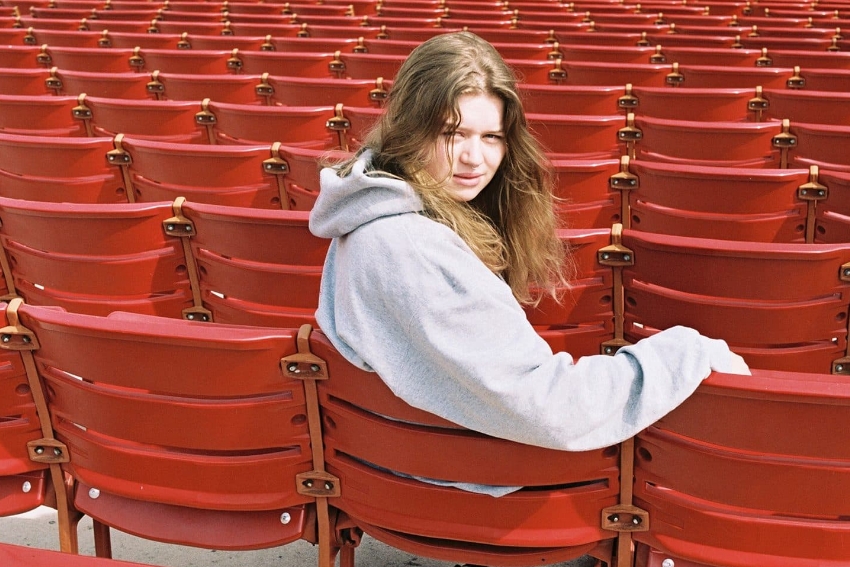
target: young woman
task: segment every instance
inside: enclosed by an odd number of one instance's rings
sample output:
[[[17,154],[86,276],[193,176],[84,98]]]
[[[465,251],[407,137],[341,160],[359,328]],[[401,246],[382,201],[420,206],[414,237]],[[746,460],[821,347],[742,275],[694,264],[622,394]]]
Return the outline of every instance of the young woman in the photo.
[[[680,404],[712,370],[748,374],[746,364],[721,341],[709,339],[688,328],[674,327],[620,350],[615,356],[588,356],[575,361],[567,352],[554,354],[527,321],[520,304],[535,301],[528,289],[552,293],[568,279],[569,267],[555,230],[550,177],[543,152],[529,133],[512,72],[492,46],[469,32],[440,35],[415,48],[395,78],[383,117],[354,159],[321,172],[322,189],[309,223],[317,236],[333,239],[325,264],[317,320],[322,330],[350,363],[377,372],[395,394],[410,404],[473,430],[523,443],[575,451],[611,446],[637,433]]]

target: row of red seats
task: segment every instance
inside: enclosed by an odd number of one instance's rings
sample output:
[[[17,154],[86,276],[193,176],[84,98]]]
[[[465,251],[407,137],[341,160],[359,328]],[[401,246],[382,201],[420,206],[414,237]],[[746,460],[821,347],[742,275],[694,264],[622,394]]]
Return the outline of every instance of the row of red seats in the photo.
[[[748,241],[783,242],[850,242],[850,170],[823,170],[817,165],[787,169],[749,169],[614,158],[553,159],[558,210],[567,227],[604,228],[618,221],[647,232]],[[91,203],[148,203],[187,197],[193,202],[260,209],[311,210],[319,191],[317,161],[342,157],[350,153],[274,143],[266,145],[192,145],[120,136],[114,138],[51,138],[0,134],[0,196],[29,201]]]
[[[748,27],[764,25],[789,28],[818,27],[841,27],[842,10],[770,11],[768,7],[761,17],[733,4],[722,6],[663,3],[644,3],[632,5],[606,3],[570,4],[545,3],[539,4],[467,4],[455,3],[437,4],[365,3],[353,4],[334,3],[321,5],[305,3],[263,4],[229,4],[170,2],[158,5],[153,3],[117,4],[67,2],[62,5],[41,6],[29,5],[28,10],[31,17],[39,19],[100,19],[108,21],[149,21],[154,20],[208,22],[230,21],[248,23],[274,22],[285,23],[305,17],[312,20],[345,25],[366,25],[371,22],[392,21],[415,27],[423,27],[447,20],[465,22],[486,20],[498,25],[524,26],[528,22],[546,21],[555,16],[564,24],[594,21],[601,23],[645,25],[663,25],[674,23],[680,25]],[[11,15],[21,16],[20,6],[16,6]]]
[[[80,121],[89,136],[114,136],[124,134],[134,137],[182,143],[258,145],[277,142],[322,150],[341,149],[347,151],[357,149],[365,133],[383,112],[378,107],[316,106],[266,106],[200,101],[168,101],[107,99],[82,95],[74,99],[45,97],[46,105],[33,104],[31,99],[5,98],[19,110],[17,133],[38,133],[31,128],[49,132],[80,132]],[[530,128],[554,159],[616,157],[625,154],[641,160],[737,167],[820,167],[847,171],[850,166],[845,148],[850,135],[850,127],[792,122],[788,119],[759,122],[725,122],[665,119],[629,112],[625,117],[621,114],[599,115],[529,114]],[[27,106],[31,117],[40,109],[49,109],[57,118],[47,117],[34,124],[20,121]],[[70,107],[71,117],[62,114]]]
[[[850,215],[850,204],[846,200],[849,170],[820,170],[818,165],[785,169],[756,169],[709,166],[648,160],[625,160],[609,157],[553,158],[559,213],[568,227],[607,227],[615,222],[632,223],[641,230],[688,236],[713,237],[719,231],[722,238],[742,241],[811,242],[837,242],[850,240],[845,218]],[[271,143],[267,145],[192,145],[128,137],[64,138],[0,134],[0,196],[31,201],[93,203],[158,202],[184,196],[193,201],[217,205],[310,211],[319,192],[318,161],[351,155],[346,152]],[[682,185],[700,190],[679,191]]]
[[[172,37],[173,45],[169,48],[133,46],[104,48],[91,46],[15,45],[0,48],[0,67],[13,68],[59,67],[64,70],[100,72],[150,72],[157,69],[163,72],[200,74],[252,73],[266,72],[304,76],[360,76],[367,72],[382,74],[390,78],[402,61],[420,42],[371,39],[246,38],[241,43],[228,36],[215,36],[206,40],[207,45],[190,49],[188,36]],[[605,46],[552,43],[511,43],[493,42],[504,58],[520,69],[530,66],[532,61],[556,61],[566,64],[588,62],[627,64],[652,64],[675,63],[687,66],[763,67],[850,70],[850,52],[816,52],[796,50],[745,49],[649,46]],[[79,35],[89,41],[102,41],[94,35]],[[351,65],[364,69],[353,74],[347,69]],[[365,70],[368,61],[378,70]],[[158,45],[164,38],[155,36]],[[547,77],[557,83],[558,77]]]
[[[124,99],[156,98],[164,88],[163,82],[168,75],[185,84],[196,83],[196,89],[208,89],[207,94],[214,94],[218,91],[244,91],[246,82],[255,82],[252,76],[292,77],[293,60],[301,67],[308,66],[318,67],[317,73],[304,73],[301,78],[322,79],[347,78],[379,83],[393,76],[403,60],[402,56],[385,56],[365,54],[311,54],[307,57],[261,52],[239,52],[239,57],[233,57],[243,69],[242,78],[230,78],[220,73],[198,74],[156,70],[152,73],[75,71],[57,68],[0,68],[0,94],[19,95],[77,95],[85,93],[91,96]],[[691,89],[786,89],[816,92],[846,93],[850,84],[850,69],[812,69],[765,67],[741,68],[671,64],[635,64],[600,62],[564,63],[560,61],[511,60],[524,83],[536,85],[589,86],[621,87],[628,84],[640,87],[669,87]],[[216,52],[200,52],[198,66],[204,65],[203,54],[213,53],[217,63],[223,62]],[[257,96],[270,98],[272,89],[264,85]],[[335,77],[325,71],[332,68],[344,75]],[[250,53],[254,61],[251,68],[244,67]],[[185,64],[191,64],[191,59],[176,51]]]
[[[520,85],[526,111],[533,114],[598,115],[632,112],[639,116],[700,121],[763,121],[788,119],[793,122],[850,126],[850,93],[782,89],[714,88],[671,89],[666,87],[555,85],[533,85],[525,83]],[[361,79],[322,79],[257,75],[214,75],[204,76],[153,72],[148,79],[140,77],[133,84],[139,87],[135,92],[124,92],[124,105],[130,108],[145,95],[164,101],[198,101],[208,98],[221,103],[276,106],[343,105],[347,107],[381,106],[392,81]],[[0,81],[10,92],[33,91],[20,94],[0,94],[0,131],[26,135],[86,135],[85,122],[73,110],[80,104],[77,96],[38,96],[38,77],[30,73],[0,72]],[[97,129],[105,132],[138,131],[127,122],[110,124],[111,116],[104,111],[90,117],[100,125]],[[102,76],[63,74],[72,89],[87,92]]]
[[[361,530],[410,553],[452,561],[513,565],[561,561],[589,553],[615,566],[631,566],[633,540],[640,565],[682,560],[687,565],[740,565],[735,557],[757,558],[761,565],[845,560],[849,533],[842,516],[849,479],[845,446],[827,441],[847,418],[850,390],[826,375],[755,371],[751,380],[715,374],[680,408],[632,440],[615,447],[582,453],[549,451],[474,434],[403,404],[372,374],[352,368],[318,333],[192,322],[122,313],[103,318],[13,302],[3,312],[4,383],[19,393],[14,407],[4,406],[2,415],[15,415],[0,436],[4,449],[3,503],[18,511],[44,503],[51,488],[60,513],[59,534],[63,550],[74,551],[79,513],[93,517],[98,554],[109,555],[109,527],[154,540],[219,549],[245,549],[281,545],[300,538],[320,542],[320,566],[329,566],[338,548],[344,549],[342,565],[350,567]],[[848,247],[728,246],[701,240],[671,239],[611,230],[564,235],[577,245],[582,276],[575,291],[585,304],[596,299],[591,283],[599,271],[617,272],[626,296],[612,301],[661,321],[671,296],[698,304],[710,293],[732,294],[707,310],[723,310],[715,325],[757,327],[740,309],[778,323],[758,327],[762,334],[794,345],[774,352],[778,360],[792,360],[794,352],[839,351],[846,346],[846,332],[830,311],[846,312],[848,282],[839,280],[836,268],[850,261]],[[388,471],[428,478],[529,488],[499,499],[415,481]],[[822,314],[827,338],[807,345],[802,326],[782,324],[790,307]],[[626,254],[678,286],[686,284],[691,293],[653,290],[642,281]],[[640,334],[651,329],[628,314],[614,320]],[[836,299],[826,306],[812,283],[824,286]],[[744,257],[756,270],[743,276],[738,264]],[[694,261],[679,265],[677,252],[688,250]],[[615,328],[608,349],[624,345]],[[835,370],[843,373],[847,359],[838,359]]]
[[[348,39],[389,39],[401,41],[421,41],[437,33],[457,31],[462,27],[406,27],[401,25],[349,26],[304,23],[274,24],[171,22],[153,21],[149,24],[126,22],[108,22],[96,20],[39,20],[18,18],[7,28],[0,27],[0,35],[10,36],[10,43],[16,43],[22,30],[27,30],[24,36],[25,42],[52,43],[36,40],[36,33],[46,40],[52,39],[61,45],[69,42],[84,41],[77,34],[102,34],[97,40],[100,46],[114,44],[126,47],[144,46],[172,48],[177,41],[181,47],[191,46],[188,36],[198,36],[194,43],[214,42],[213,37],[227,36],[244,48],[257,48],[265,43],[268,37],[292,38],[296,37]],[[617,45],[650,45],[800,50],[819,51],[839,51],[847,49],[848,42],[836,27],[818,33],[820,37],[794,37],[802,32],[786,33],[785,29],[765,27],[755,30],[737,27],[723,30],[694,26],[689,28],[655,27],[648,31],[636,31],[634,26],[613,24],[600,26],[593,22],[576,24],[571,27],[548,25],[532,28],[498,28],[478,22],[463,26],[494,42],[560,42],[568,44]],[[149,36],[180,36],[172,41],[164,37]]]
[[[308,233],[306,212],[229,207],[184,201],[119,204],[42,203],[0,198],[0,236],[5,254],[3,269],[8,296],[18,295],[35,305],[57,305],[70,311],[102,315],[118,310],[169,317],[257,326],[290,327],[313,321],[326,242]],[[613,341],[632,341],[679,322],[726,341],[756,368],[829,373],[846,349],[848,293],[844,266],[850,262],[848,243],[759,242],[707,239],[630,230],[622,244],[630,250],[628,261],[613,266],[598,254],[610,239],[611,228],[565,230],[561,236],[574,247],[583,269],[562,305],[548,300],[529,312],[529,319],[557,351],[566,350],[575,356],[600,353]],[[743,232],[770,218],[766,213],[726,215],[727,225]],[[650,216],[655,194],[662,203],[664,188],[661,182],[649,189],[643,202],[637,199],[635,214]],[[783,212],[804,226],[806,213],[788,196],[774,198],[791,209]],[[839,220],[847,231],[848,216],[832,213],[829,220]],[[669,173],[663,168],[647,168],[646,176]],[[622,278],[613,278],[611,269],[625,267]],[[627,302],[616,309],[612,298],[624,296]],[[803,182],[806,172],[793,172],[788,176]],[[619,315],[622,324],[617,332],[610,327]],[[848,177],[838,177],[847,189]],[[86,237],[67,239],[68,233]],[[746,283],[766,280],[757,286]]]

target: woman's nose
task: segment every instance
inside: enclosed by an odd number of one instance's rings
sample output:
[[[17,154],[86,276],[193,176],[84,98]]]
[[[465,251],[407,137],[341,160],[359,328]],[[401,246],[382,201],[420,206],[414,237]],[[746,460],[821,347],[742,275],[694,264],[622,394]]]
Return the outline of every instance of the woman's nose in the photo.
[[[477,137],[471,137],[463,141],[460,157],[462,162],[471,165],[477,165],[481,163],[482,159],[482,155],[481,140]]]

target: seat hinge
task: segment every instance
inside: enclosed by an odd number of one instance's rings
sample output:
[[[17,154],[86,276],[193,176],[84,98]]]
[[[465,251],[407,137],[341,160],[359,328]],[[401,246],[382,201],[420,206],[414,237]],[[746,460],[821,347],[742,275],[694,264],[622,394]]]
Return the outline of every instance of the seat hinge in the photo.
[[[329,473],[321,471],[309,471],[311,472],[301,473],[296,475],[296,486],[298,494],[314,497],[338,497],[341,495],[339,478]]]
[[[17,309],[24,302],[19,298],[13,298],[7,307],[7,317],[9,325],[0,328],[0,348],[13,351],[33,351],[40,348],[39,342],[34,332],[20,324],[17,314]]]
[[[633,93],[633,85],[629,83],[625,85],[625,91],[623,95],[619,97],[617,102],[618,108],[626,110],[633,110],[639,106],[639,100]]]
[[[44,438],[30,441],[27,444],[28,455],[31,461],[40,463],[51,464],[59,464],[69,462],[67,446],[63,443],[55,439]]]
[[[328,378],[327,362],[317,356],[310,350],[309,343],[309,336],[312,331],[312,327],[307,324],[301,326],[298,333],[296,342],[297,346],[297,353],[282,358],[280,362],[282,371],[291,378],[305,380],[324,380]]]
[[[619,533],[628,532],[640,532],[649,530],[649,513],[642,509],[633,505],[615,505],[603,509],[601,525],[602,529],[609,531],[614,531]]]
[[[770,106],[769,100],[763,96],[763,86],[757,86],[756,88],[754,97],[748,100],[747,109],[755,113],[757,122],[761,121],[763,114]]]

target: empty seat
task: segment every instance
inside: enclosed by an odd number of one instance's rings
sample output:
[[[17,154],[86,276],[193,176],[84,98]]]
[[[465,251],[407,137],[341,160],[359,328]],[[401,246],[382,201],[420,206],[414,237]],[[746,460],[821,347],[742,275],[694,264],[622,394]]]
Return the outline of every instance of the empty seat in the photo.
[[[324,150],[285,145],[281,145],[278,149],[279,154],[286,163],[286,173],[283,177],[286,193],[289,200],[288,208],[292,210],[308,211],[312,209],[319,194],[320,188],[319,170],[325,162],[333,162],[351,157],[352,153],[340,150]]]
[[[312,236],[307,226],[309,213],[298,211],[279,211],[220,206],[185,202],[179,211],[193,227],[190,243],[200,277],[200,288],[204,306],[211,312],[213,321],[249,325],[291,327],[307,323],[314,324],[322,269],[329,241]]]
[[[0,237],[11,268],[17,293],[29,303],[41,305],[56,305],[72,311],[103,315],[118,310],[181,318],[183,309],[192,306],[192,295],[186,271],[186,261],[180,242],[175,238],[167,237],[161,224],[171,216],[170,203],[146,204],[86,204],[46,203],[0,198]]]
[[[333,106],[340,104],[359,107],[371,105],[381,106],[386,98],[389,82],[381,79],[343,79],[300,77],[290,76],[283,77],[270,75],[264,79],[259,87],[264,97],[267,93],[269,104],[278,104],[288,106],[306,106],[310,105]]]
[[[230,104],[204,100],[197,121],[207,129],[209,143],[255,145],[265,143],[279,142],[289,145],[298,145],[329,149],[338,147],[339,139],[337,133],[329,129],[327,123],[334,115],[333,107],[320,106],[298,107],[276,107]]]
[[[231,68],[229,61],[231,57],[231,52],[227,50],[220,50],[174,49],[143,49],[136,47],[133,51],[130,63],[135,70],[149,73],[156,70],[173,73],[212,74],[221,74],[229,72]]]
[[[110,527],[149,540],[216,549],[240,550],[273,547],[295,541],[316,529],[310,507],[316,499],[297,490],[296,476],[313,470],[304,382],[281,371],[281,359],[297,352],[293,331],[204,324],[126,313],[95,317],[26,305],[19,309],[22,325],[38,338],[33,354],[44,389],[51,392],[48,403],[56,438],[71,458],[61,465],[68,479],[72,508],[93,518],[97,551],[108,556]],[[121,352],[122,370],[116,373],[115,352]],[[76,530],[74,523],[60,526],[61,530]],[[128,415],[146,416],[142,419],[127,419]]]
[[[56,67],[63,71],[81,71],[99,73],[127,73],[135,71],[131,62],[132,50],[117,48],[105,49],[98,47],[73,47],[51,46],[44,44],[38,55],[39,64],[49,68]]]
[[[611,228],[571,228],[559,230],[558,235],[567,246],[576,272],[568,288],[559,290],[560,302],[545,295],[537,306],[524,308],[529,321],[555,352],[568,352],[576,359],[583,356],[599,354],[614,336],[613,323],[614,319],[613,280],[611,267],[600,265],[597,253],[611,242]]]
[[[688,565],[738,565],[743,557],[754,564],[789,565],[841,564],[846,561],[850,530],[844,520],[850,478],[848,474],[850,457],[844,444],[831,441],[835,430],[850,417],[850,392],[844,376],[754,371],[752,380],[714,373],[678,408],[638,436],[636,443],[635,478],[635,503],[653,518],[649,531],[635,534],[635,539],[648,547],[638,550],[638,561],[657,567],[663,562]]]
[[[0,516],[9,516],[35,509],[44,504],[53,492],[48,464],[30,460],[27,443],[38,441],[44,437],[42,426],[20,352],[4,349],[0,354],[0,489]],[[7,320],[5,312],[0,318],[0,323],[4,329],[18,322]],[[0,560],[11,561],[4,554],[7,550],[0,544]],[[0,281],[5,299],[9,300],[8,289],[4,281]],[[5,311],[5,302],[1,305]],[[9,565],[18,563],[4,563]]]
[[[754,96],[754,90],[746,88],[700,88],[672,89],[668,87],[642,87],[638,86],[627,90],[620,104],[624,109],[637,115],[671,119],[682,119],[696,121],[744,121],[755,118],[749,107],[749,102]]]
[[[850,245],[765,243],[692,238],[625,230],[622,242],[631,252],[635,265],[624,268],[626,338],[633,342],[658,330],[679,324],[692,327],[707,336],[725,339],[733,350],[742,355],[752,368],[829,373],[834,361],[843,357],[847,346],[847,320],[849,281],[844,273],[850,257]]]
[[[628,165],[628,171],[636,177],[636,188],[628,193],[631,227],[637,230],[675,235],[745,241],[778,242],[800,242],[811,241],[814,219],[814,207],[810,218],[807,202],[799,198],[798,191],[810,181],[810,172],[806,169],[755,169],[697,166],[686,164],[666,164],[638,160]]]
[[[258,146],[216,146],[192,144],[179,144],[120,137],[115,140],[116,150],[111,153],[124,169],[136,202],[172,201],[181,196],[195,202],[261,208],[287,208],[289,203],[282,178],[288,169],[276,149],[270,145]]]
[[[240,104],[264,104],[266,99],[258,95],[257,89],[260,84],[260,77],[256,75],[208,74],[163,73],[155,70],[151,75],[150,80],[146,86],[148,92],[158,100],[200,101],[207,98],[222,102]]]
[[[21,567],[45,567],[59,565],[66,567],[149,567],[142,564],[88,556],[65,554],[56,551],[21,545],[13,545],[2,543],[0,547],[0,561],[7,565],[15,565]]]
[[[637,115],[632,122],[627,116],[627,126],[623,136],[638,136],[635,145],[638,160],[659,161],[684,164],[747,167],[778,167],[786,164],[788,148],[794,145],[788,131],[789,125],[778,122],[701,122],[689,120],[674,120]]]
[[[794,80],[794,73],[792,68],[772,67],[733,68],[720,66],[694,65],[682,65],[674,64],[667,78],[668,84],[690,88],[694,87],[711,88],[748,88],[755,89],[758,85],[767,88],[785,88],[789,82]]]
[[[333,59],[329,64],[329,73],[337,78],[368,79],[374,80],[380,77],[387,79],[392,79],[400,68],[406,57],[401,55],[379,55],[367,53],[344,53],[339,51],[334,54]],[[293,73],[281,72],[272,74],[292,75]]]
[[[166,101],[122,99],[95,97],[80,95],[78,99],[78,105],[74,110],[74,116],[84,123],[90,136],[104,136],[113,137],[121,132],[139,138],[186,143],[206,143],[207,136],[203,125],[197,124],[195,116],[200,109],[198,102],[186,101]]]
[[[778,120],[789,119],[794,123],[828,124],[850,126],[850,93],[779,89],[765,89],[762,96],[767,100],[768,105],[764,112],[765,117]]]
[[[14,69],[0,68],[0,94],[7,95],[27,95],[42,96],[54,94],[47,86],[47,81],[50,77],[50,72],[46,69],[40,69],[36,68],[28,69]]]
[[[796,143],[791,153],[791,162],[798,166],[807,167],[811,165],[817,165],[824,169],[833,169],[843,171],[850,171],[850,153],[848,149],[850,145],[850,126],[793,123],[791,130],[796,138]]]
[[[850,242],[850,172],[822,171],[820,177],[820,181],[825,187],[828,193],[828,197],[817,204],[817,225],[815,235],[815,241],[829,243]]]
[[[590,115],[604,115],[618,111],[618,99],[623,93],[623,88],[619,86],[552,85],[543,85],[520,83],[518,87],[522,100],[524,109],[528,113],[551,114]]]
[[[85,94],[94,97],[121,99],[145,99],[149,96],[146,90],[148,79],[146,75],[130,71],[121,73],[115,72],[98,72],[63,70],[54,67],[49,70],[49,76],[46,80],[46,87],[57,95],[74,96]]]
[[[73,108],[77,106],[76,98],[63,96],[56,97],[23,95],[0,95],[0,132],[11,134],[47,136],[87,136],[84,125],[73,117]]]
[[[11,198],[38,201],[86,203],[126,203],[128,198],[120,170],[107,160],[107,155],[113,147],[111,138],[21,136],[0,133],[0,195]]]
[[[664,86],[669,69],[669,65],[661,64],[628,64],[604,62],[564,62],[562,66],[566,72],[566,84],[581,85],[615,85],[622,86],[630,83],[636,86]]]
[[[611,178],[620,171],[618,159],[581,160],[577,159],[553,159],[551,164],[555,177],[556,210],[565,227],[573,229],[608,228],[613,224],[622,221],[622,205],[621,192],[616,186],[616,181]]]
[[[234,72],[239,73],[260,75],[264,73],[280,76],[292,76],[320,78],[334,76],[330,68],[335,58],[334,54],[329,52],[287,52],[265,51],[251,51],[234,49],[228,59],[228,67]]]
[[[620,144],[618,133],[623,123],[623,115],[616,114],[597,116],[588,116],[561,114],[556,115],[528,114],[527,117],[530,131],[541,143],[548,153],[557,155],[561,159],[569,157],[582,159],[587,158],[618,157],[624,153],[624,146]]]
[[[38,54],[42,51],[38,46],[18,45],[7,45],[5,46],[0,46],[0,68],[17,69],[31,69],[39,66],[37,59]]]

